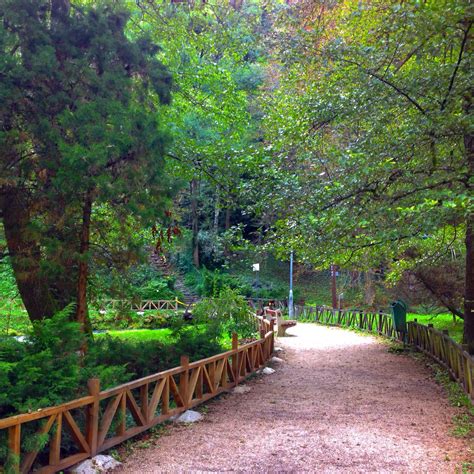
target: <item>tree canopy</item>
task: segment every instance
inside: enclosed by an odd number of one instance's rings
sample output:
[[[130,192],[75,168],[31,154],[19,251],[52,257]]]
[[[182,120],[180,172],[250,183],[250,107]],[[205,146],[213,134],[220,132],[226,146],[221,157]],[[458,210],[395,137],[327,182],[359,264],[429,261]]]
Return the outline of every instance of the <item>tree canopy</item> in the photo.
[[[8,1],[1,2],[0,123],[1,166],[0,207],[8,250],[22,298],[33,320],[48,316],[75,300],[78,320],[86,324],[87,284],[99,269],[125,266],[142,254],[161,225],[190,236],[193,264],[220,266],[230,251],[222,236],[231,234],[285,260],[292,249],[299,260],[324,270],[334,263],[348,269],[382,270],[388,283],[410,271],[445,306],[465,319],[465,342],[474,345],[474,302],[472,87],[472,5],[467,1],[330,0],[214,2],[97,2],[92,0]],[[454,274],[450,281],[439,277],[444,271]]]

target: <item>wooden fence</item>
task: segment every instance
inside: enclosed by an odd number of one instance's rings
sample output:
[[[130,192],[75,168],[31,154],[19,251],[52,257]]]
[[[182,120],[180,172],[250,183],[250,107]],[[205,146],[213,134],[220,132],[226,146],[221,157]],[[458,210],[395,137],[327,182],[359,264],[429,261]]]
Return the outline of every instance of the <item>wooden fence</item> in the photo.
[[[435,360],[446,368],[453,379],[457,381],[474,403],[474,357],[466,352],[462,346],[456,342],[445,332],[437,331],[431,324],[426,326],[415,322],[407,322],[407,331],[405,342],[414,346]],[[400,340],[402,336],[395,331],[391,315],[380,312],[366,312],[358,310],[335,310],[331,308],[320,306],[295,306],[295,319],[315,322],[329,325],[349,327]]]
[[[393,320],[391,315],[381,312],[366,312],[359,310],[337,310],[323,306],[296,306],[295,307],[294,319],[301,320],[336,326],[344,326],[362,330],[388,337],[397,337],[393,324]]]
[[[124,300],[118,300],[114,299],[102,301],[95,305],[103,310],[110,309],[114,310],[120,308],[125,308],[136,311],[157,310],[178,310],[180,306],[186,307],[186,304],[181,302],[177,299],[171,300],[143,300],[136,302]]]
[[[273,351],[274,339],[273,321],[258,317],[260,339],[238,347],[237,334],[233,335],[231,350],[205,359],[190,363],[188,357],[183,356],[179,367],[142,378],[101,392],[99,379],[90,379],[88,385],[89,395],[60,405],[0,420],[0,430],[8,430],[8,441],[10,456],[10,471],[25,473],[29,472],[52,473],[62,470],[112,447],[164,421],[214,397],[235,386],[263,365],[270,357]],[[48,437],[46,446],[25,452],[22,433],[31,431],[32,425],[38,437]]]
[[[462,345],[450,338],[446,332],[442,332],[434,329],[432,325],[425,326],[416,322],[408,322],[408,342],[431,357],[447,369],[453,379],[457,381],[468,395],[473,402],[474,400],[474,388],[473,384],[474,376],[474,357],[465,350]]]

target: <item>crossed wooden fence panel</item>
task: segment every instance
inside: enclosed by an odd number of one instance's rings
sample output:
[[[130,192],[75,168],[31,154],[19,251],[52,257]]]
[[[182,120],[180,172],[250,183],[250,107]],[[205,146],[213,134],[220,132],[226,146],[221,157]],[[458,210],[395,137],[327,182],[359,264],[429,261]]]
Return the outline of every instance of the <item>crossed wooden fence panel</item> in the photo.
[[[116,300],[112,299],[110,300],[104,300],[98,303],[100,309],[107,309],[109,308],[114,310],[118,308],[127,308],[131,310],[137,311],[156,310],[178,310],[181,303],[177,299],[171,300],[142,300],[137,302],[133,302],[125,300]]]
[[[330,308],[323,306],[295,306],[295,319],[311,321],[329,325],[350,327],[375,333],[389,337],[396,337],[396,333],[393,325],[393,321],[391,315],[380,312],[365,312],[358,310],[339,310]]]
[[[204,359],[190,363],[188,357],[182,356],[180,366],[166,371],[154,374],[101,392],[99,379],[90,379],[88,385],[89,395],[57,406],[0,420],[0,430],[8,430],[8,440],[10,455],[10,469],[16,472],[26,473],[32,470],[42,473],[54,473],[114,446],[188,409],[206,401],[235,386],[263,365],[273,353],[274,322],[258,317],[261,339],[239,346],[236,333],[232,336],[232,350]],[[22,429],[32,423],[39,424],[36,434],[50,437],[48,446],[23,452],[22,445]],[[70,441],[67,454],[64,445],[66,437]]]

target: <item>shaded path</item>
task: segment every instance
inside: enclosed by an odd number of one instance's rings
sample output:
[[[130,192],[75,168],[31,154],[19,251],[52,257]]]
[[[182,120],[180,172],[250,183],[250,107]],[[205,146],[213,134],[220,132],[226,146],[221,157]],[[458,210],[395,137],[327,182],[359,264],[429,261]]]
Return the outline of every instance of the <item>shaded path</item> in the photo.
[[[372,337],[334,328],[301,323],[287,332],[297,336],[280,339],[276,345],[284,348],[284,363],[277,365],[275,374],[256,378],[246,384],[252,389],[246,394],[228,394],[209,404],[204,421],[190,426],[174,426],[151,448],[136,451],[125,464],[121,472],[179,472],[188,471],[297,472],[452,472],[470,456],[465,442],[449,436],[452,426],[450,421],[455,412],[449,405],[442,389],[432,380],[429,370],[411,358],[387,352],[387,348]]]

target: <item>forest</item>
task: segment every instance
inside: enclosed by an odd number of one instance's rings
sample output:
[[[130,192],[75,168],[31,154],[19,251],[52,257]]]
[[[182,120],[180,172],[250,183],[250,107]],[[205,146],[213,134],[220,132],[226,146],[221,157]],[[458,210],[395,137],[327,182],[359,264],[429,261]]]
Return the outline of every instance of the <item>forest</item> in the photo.
[[[182,353],[197,361],[230,347],[232,331],[244,340],[255,336],[255,327],[248,310],[248,299],[281,301],[287,307],[290,252],[294,257],[294,291],[295,303],[388,312],[392,301],[402,299],[409,305],[409,316],[447,330],[470,354],[474,354],[474,175],[472,39],[473,8],[469,0],[208,0],[0,0],[0,418],[81,397],[88,378],[99,377],[106,388],[176,366]],[[163,312],[132,309],[147,300],[176,302]],[[9,455],[0,433],[0,459]],[[337,274],[337,287],[331,296],[331,272]]]

